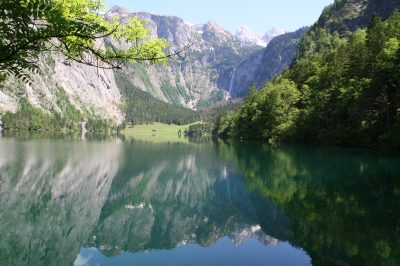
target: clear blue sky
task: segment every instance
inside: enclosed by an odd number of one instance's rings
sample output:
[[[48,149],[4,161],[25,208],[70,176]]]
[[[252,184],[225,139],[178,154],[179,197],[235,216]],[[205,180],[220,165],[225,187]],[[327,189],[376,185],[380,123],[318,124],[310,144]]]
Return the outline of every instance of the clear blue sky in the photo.
[[[108,0],[106,5],[108,9],[115,5],[123,6],[133,12],[143,11],[179,17],[186,21],[194,23],[205,23],[211,20],[217,22],[230,32],[235,33],[238,27],[245,25],[251,28],[255,33],[262,34],[270,27],[274,26],[286,30],[293,31],[303,26],[310,26],[318,19],[324,7],[333,3],[335,0],[133,0]]]

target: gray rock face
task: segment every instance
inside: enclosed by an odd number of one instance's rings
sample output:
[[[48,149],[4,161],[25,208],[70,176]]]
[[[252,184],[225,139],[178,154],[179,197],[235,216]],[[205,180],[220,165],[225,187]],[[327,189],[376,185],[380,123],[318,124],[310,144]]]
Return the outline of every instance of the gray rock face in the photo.
[[[82,113],[88,115],[111,119],[118,124],[122,122],[124,118],[122,111],[120,110],[121,100],[120,92],[115,83],[114,76],[112,70],[98,69],[81,64],[75,63],[66,63],[64,57],[45,54],[40,58],[39,64],[41,71],[39,74],[32,74],[32,85],[22,83],[22,81],[12,77],[2,84],[2,90],[0,90],[0,111],[7,111],[16,112],[19,106],[18,102],[20,98],[26,97],[33,106],[43,109],[43,111],[54,110],[62,112],[60,106],[65,103],[65,99],[60,97],[59,92],[59,88],[63,88],[66,93],[66,97],[72,105]]]
[[[301,38],[308,29],[309,28],[305,27],[296,31],[279,35],[270,41],[267,47],[255,53],[250,57],[235,68],[236,72],[234,76],[231,74],[232,84],[232,88],[230,92],[230,97],[242,97],[246,95],[249,87],[254,86],[260,89],[267,82],[271,80],[274,76],[278,76],[284,69],[289,66],[295,56],[298,44]]]
[[[294,58],[296,53],[297,47],[302,37],[307,31],[309,27],[304,27],[294,32],[286,33],[282,35],[278,36],[271,41],[264,51],[260,63],[254,73],[253,85],[257,87],[257,88],[261,88],[264,83],[273,79],[274,76],[278,76],[282,71],[290,65]]]
[[[245,26],[241,26],[236,32],[235,36],[244,44],[249,45],[255,44],[258,45],[265,47],[266,46],[268,42],[266,42],[260,38],[260,36],[253,32],[249,27]]]
[[[267,30],[267,31],[262,37],[261,39],[265,42],[268,43],[274,38],[280,35],[287,33],[287,31],[274,27],[272,27]]]
[[[171,61],[168,67],[144,65],[132,65],[128,70],[131,81],[140,88],[167,102],[196,109],[203,107],[214,102],[245,95],[250,87],[254,85],[258,87],[275,75],[279,75],[284,68],[289,65],[294,57],[294,53],[297,47],[297,40],[287,48],[288,43],[293,41],[290,35],[282,38],[280,42],[272,43],[272,47],[263,48],[277,36],[286,35],[284,30],[272,27],[262,36],[257,35],[249,28],[245,26],[240,27],[234,36],[217,23],[211,21],[204,24],[190,24],[177,17],[164,16],[142,12],[138,13],[130,13],[125,9],[118,7],[114,7],[105,15],[109,17],[120,14],[124,21],[135,15],[141,20],[145,20],[145,26],[149,28],[151,38],[166,38],[172,45],[171,51],[175,51],[189,42],[193,42],[193,46],[186,52],[186,59],[182,61]],[[167,84],[174,89],[172,93],[176,92],[179,87],[179,101],[173,100],[170,94],[172,90],[165,90]],[[275,56],[282,59],[278,60],[268,55],[271,51],[275,51]],[[147,76],[147,81],[142,77]]]
[[[245,45],[238,39],[216,22],[211,21],[204,24],[190,24],[177,17],[165,16],[143,12],[137,13],[130,13],[125,9],[118,7],[114,7],[106,14],[106,18],[110,19],[118,14],[122,19],[122,23],[135,15],[141,20],[145,21],[145,25],[150,31],[150,38],[165,38],[171,45],[170,52],[174,52],[186,44],[192,42],[193,44],[187,52],[185,61],[171,60],[168,67],[163,67],[156,65],[136,64],[130,65],[126,71],[132,82],[141,89],[150,93],[158,98],[171,103],[196,109],[224,99],[229,91],[232,71],[236,67],[250,58],[257,60],[249,65],[257,64],[259,58],[252,56],[263,48],[257,45]],[[244,72],[239,70],[237,80],[248,80],[247,70],[244,77],[239,77]],[[174,98],[172,94],[178,94],[178,101]]]
[[[381,18],[382,20],[386,20],[394,10],[400,8],[400,0],[382,0],[378,1],[374,0],[352,0],[341,3],[335,3],[328,7],[326,7],[318,21],[319,26],[327,28],[332,32],[338,31],[341,36],[345,35],[349,35],[357,29],[367,27],[371,18],[373,13],[377,13]]]
[[[127,64],[124,75],[138,88],[151,94],[157,98],[175,105],[198,109],[219,101],[246,94],[247,90],[257,80],[258,84],[266,81],[265,76],[270,77],[271,73],[260,73],[271,68],[274,74],[280,74],[281,68],[265,67],[276,63],[276,60],[270,60],[262,55],[267,50],[258,44],[266,45],[272,37],[282,33],[282,30],[272,28],[262,37],[255,34],[247,27],[242,27],[242,33],[239,37],[234,36],[217,23],[212,21],[202,24],[190,24],[177,17],[161,15],[143,12],[133,13],[123,7],[115,6],[104,15],[108,19],[112,19],[116,16],[120,17],[122,24],[134,16],[145,22],[144,26],[149,29],[149,38],[165,38],[170,44],[169,52],[174,53],[185,45],[192,43],[191,47],[186,51],[184,60],[170,60],[168,66],[152,65],[145,63],[135,63]],[[124,115],[120,108],[124,105],[120,92],[116,85],[113,72],[109,70],[98,69],[75,63],[66,63],[63,57],[50,55],[43,55],[40,63],[41,73],[33,76],[32,86],[25,85],[15,78],[11,78],[5,83],[1,84],[0,97],[0,112],[10,111],[15,112],[19,107],[18,101],[22,97],[27,97],[31,104],[46,111],[53,110],[61,112],[60,99],[57,93],[60,86],[66,91],[69,101],[84,114],[110,119],[117,123],[123,121]]]
[[[248,45],[252,45],[254,44],[266,47],[269,42],[275,37],[283,34],[287,32],[286,31],[275,27],[270,27],[264,35],[259,35],[253,32],[249,27],[245,26],[241,26],[236,32],[235,36],[244,44]]]

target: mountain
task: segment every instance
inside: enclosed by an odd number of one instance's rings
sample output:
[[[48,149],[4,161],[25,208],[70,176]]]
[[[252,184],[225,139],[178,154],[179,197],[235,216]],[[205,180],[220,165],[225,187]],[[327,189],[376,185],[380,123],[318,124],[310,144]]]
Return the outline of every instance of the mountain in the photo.
[[[265,34],[261,36],[255,33],[248,27],[243,25],[237,30],[235,35],[243,44],[250,45],[259,45],[265,47],[266,47],[271,40],[275,37],[285,33],[287,31],[274,27],[269,28]]]
[[[249,27],[245,26],[241,26],[236,32],[235,36],[244,44],[248,45],[252,45],[254,44],[259,45],[264,47],[268,45],[266,44],[269,42],[266,42],[260,38],[260,36],[253,32]]]
[[[336,0],[333,4],[326,7],[318,20],[318,26],[329,29],[330,32],[338,31],[340,35],[349,35],[359,28],[364,28],[368,26],[371,17],[373,13],[378,14],[382,20],[386,20],[396,8],[400,8],[400,1],[396,0],[356,0],[340,1]]]
[[[287,33],[287,31],[274,27],[270,27],[265,34],[261,37],[262,41],[266,42],[267,44],[274,38],[280,35]]]
[[[154,108],[144,100],[149,98],[154,106],[160,106],[159,100],[172,106],[197,110],[217,102],[246,94],[247,90],[256,81],[261,84],[274,75],[279,75],[282,68],[273,66],[265,67],[265,65],[276,64],[277,61],[264,56],[267,50],[277,46],[265,47],[250,43],[244,44],[245,40],[252,38],[258,42],[266,43],[274,36],[283,32],[273,27],[263,36],[257,36],[248,28],[242,27],[242,34],[237,38],[216,22],[210,21],[204,24],[192,24],[173,16],[166,16],[144,12],[134,13],[120,6],[115,6],[103,15],[111,20],[118,16],[123,24],[133,16],[137,16],[149,30],[149,38],[165,38],[170,44],[171,53],[192,42],[192,47],[186,51],[185,60],[169,60],[169,66],[153,65],[146,63],[127,63],[123,71],[100,70],[75,63],[68,63],[60,56],[49,54],[41,56],[39,64],[42,73],[32,75],[32,85],[26,85],[19,80],[12,77],[7,81],[0,84],[0,112],[21,110],[21,100],[25,99],[31,105],[50,115],[55,113],[66,114],[71,110],[78,114],[77,120],[81,121],[88,118],[98,118],[107,119],[118,125],[128,117],[130,121],[144,122],[159,119],[158,115],[153,114]],[[179,122],[190,121],[196,116],[192,113],[191,118],[185,118]],[[105,45],[113,46],[120,45],[106,40]],[[282,55],[286,61],[290,62],[292,58]],[[175,123],[172,117],[162,119]],[[141,115],[140,119],[134,119],[135,113]],[[286,42],[279,43],[286,48]],[[156,111],[162,113],[164,107]],[[260,74],[262,71],[273,72]],[[288,37],[289,42],[294,42]]]
[[[294,32],[289,32],[278,36],[271,40],[268,45],[264,51],[260,64],[257,69],[254,73],[254,79],[253,83],[256,87],[261,88],[263,84],[267,81],[271,81],[274,76],[279,76],[281,72],[291,64],[296,53],[298,44],[299,44],[304,34],[308,31],[309,27],[304,27],[299,29]]]
[[[327,34],[336,34],[342,38],[347,38],[358,29],[367,27],[373,14],[376,13],[382,20],[386,20],[394,10],[400,8],[400,0],[350,0],[344,1],[336,0],[334,3],[324,8],[323,12],[316,23],[310,27],[310,29],[305,35],[299,45],[299,48],[296,54],[296,59],[297,61],[309,54],[326,50],[332,49],[334,45],[331,37],[327,36]]]
[[[229,88],[232,71],[238,65],[263,48],[256,45],[243,45],[241,41],[216,22],[210,21],[204,24],[190,24],[177,17],[165,16],[143,12],[131,13],[122,7],[114,6],[105,15],[108,20],[117,15],[121,17],[123,22],[128,20],[133,16],[137,16],[141,20],[145,21],[145,26],[149,29],[151,38],[165,38],[171,45],[170,51],[175,51],[186,44],[193,42],[191,48],[187,51],[185,60],[180,61],[174,60],[169,61],[169,66],[165,66],[142,64],[130,64],[125,71],[131,82],[141,89],[166,102],[195,109],[200,108],[225,99]]]
[[[308,30],[299,43],[295,59],[286,71],[267,85],[265,90],[259,91],[253,90],[238,110],[236,116],[230,116],[233,121],[228,121],[229,117],[222,117],[216,127],[222,133],[242,139],[246,138],[304,143],[389,149],[399,151],[400,117],[399,71],[400,53],[398,46],[400,18],[400,1],[362,1],[354,0],[342,1],[336,0],[334,4],[325,8],[319,20]],[[271,47],[272,42],[279,43],[283,35],[275,38],[265,51]],[[267,66],[271,71],[261,70],[261,75],[272,71],[270,67],[278,63],[272,63]],[[271,53],[269,58],[275,58],[279,63],[280,57]],[[230,132],[223,125],[235,125]],[[279,44],[280,49],[285,45]],[[262,62],[267,61],[263,57]]]
[[[245,95],[250,87],[255,84],[259,87],[275,75],[279,75],[284,68],[289,65],[294,57],[294,52],[284,52],[289,48],[295,51],[300,37],[299,33],[285,36],[280,43],[264,48],[259,45],[265,46],[276,36],[285,35],[285,31],[274,27],[270,28],[263,36],[259,36],[246,26],[240,27],[234,36],[217,23],[211,21],[204,24],[190,24],[177,17],[165,16],[143,12],[137,13],[132,13],[121,7],[115,6],[105,15],[110,19],[117,15],[127,20],[134,15],[145,22],[145,26],[150,29],[150,37],[166,38],[173,46],[173,51],[193,40],[193,45],[187,52],[185,60],[181,61],[170,61],[169,67],[140,64],[130,65],[127,70],[130,77],[130,81],[143,90],[164,101],[194,109],[198,109],[231,97],[237,97]],[[268,56],[271,50],[275,51],[275,56],[283,58],[280,62]],[[302,35],[305,30],[299,31]],[[281,45],[282,49],[276,46]]]
[[[32,74],[32,85],[26,84],[14,77],[10,77],[4,82],[0,83],[0,111],[4,112],[8,111],[15,112],[20,108],[20,103],[22,99],[28,99],[31,105],[42,110],[45,114],[53,111],[66,114],[66,109],[72,107],[86,117],[100,117],[113,120],[117,124],[121,123],[124,119],[124,115],[119,106],[124,103],[118,88],[117,88],[112,70],[98,69],[74,62],[70,63],[65,61],[66,59],[61,56],[49,54],[44,54],[39,60],[40,73],[36,74]]]
[[[267,47],[259,51],[240,64],[232,71],[229,89],[229,95],[232,97],[242,97],[246,95],[249,87],[256,86],[259,90],[266,82],[271,81],[274,76],[279,76],[282,71],[290,65],[296,53],[297,46],[305,32],[307,32],[308,27],[304,27],[294,32],[291,32],[279,35],[273,39],[268,43]]]

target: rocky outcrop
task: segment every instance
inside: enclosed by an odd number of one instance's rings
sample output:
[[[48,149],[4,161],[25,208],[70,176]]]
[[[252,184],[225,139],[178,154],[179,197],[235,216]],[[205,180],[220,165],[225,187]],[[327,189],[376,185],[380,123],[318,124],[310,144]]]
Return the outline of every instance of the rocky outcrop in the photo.
[[[112,120],[117,124],[121,123],[125,117],[119,107],[122,103],[121,95],[116,85],[112,70],[110,70],[92,67],[82,64],[66,62],[64,58],[58,55],[44,54],[39,60],[40,72],[31,76],[32,80],[31,84],[26,84],[14,77],[9,77],[7,81],[1,84],[2,89],[0,92],[0,111],[8,111],[15,112],[18,108],[18,103],[20,98],[26,97],[33,106],[40,108],[45,112],[52,110],[62,113],[61,106],[68,101],[85,116],[95,116]],[[66,94],[60,92],[61,87]]]
[[[269,44],[264,51],[261,61],[254,73],[253,85],[260,88],[267,82],[272,80],[274,76],[279,76],[281,72],[291,64],[296,54],[297,47],[300,42],[302,37],[307,31],[309,27],[304,27],[294,32],[291,32],[283,34],[274,38]]]
[[[289,65],[294,57],[294,53],[297,47],[298,40],[305,30],[291,34],[277,28],[270,28],[263,36],[259,36],[246,26],[242,26],[234,36],[217,23],[211,21],[204,24],[190,24],[177,17],[165,16],[143,12],[137,13],[130,13],[126,9],[115,6],[105,15],[110,19],[119,13],[123,22],[135,15],[141,20],[145,21],[145,26],[149,28],[151,37],[166,38],[172,45],[172,52],[192,41],[194,45],[188,50],[184,61],[170,61],[169,67],[162,67],[155,65],[131,65],[127,71],[132,82],[142,89],[165,101],[175,104],[189,107],[194,109],[203,107],[218,101],[245,95],[250,87],[254,85],[258,87],[276,75],[280,74],[283,69]],[[281,37],[280,41],[272,42],[276,36]],[[265,49],[261,47],[271,42]],[[172,94],[178,94],[178,97],[172,97]]]
[[[277,36],[284,34],[287,31],[274,27],[269,28],[265,34],[261,35],[259,35],[253,32],[249,27],[245,26],[241,26],[236,32],[235,36],[244,44],[249,45],[259,45],[265,47],[266,47],[271,40]]]
[[[145,27],[149,28],[149,38],[165,38],[170,44],[169,52],[174,53],[185,45],[192,43],[191,47],[186,51],[184,60],[169,60],[169,66],[152,65],[145,63],[127,63],[122,75],[138,88],[149,93],[159,99],[175,105],[198,109],[228,98],[241,96],[245,94],[250,86],[257,80],[258,84],[265,82],[270,76],[279,74],[284,65],[276,60],[270,60],[262,55],[268,50],[256,44],[266,45],[272,37],[281,34],[282,30],[274,28],[269,29],[263,37],[255,35],[249,28],[243,27],[239,37],[234,36],[217,23],[212,21],[202,24],[190,24],[177,17],[161,15],[143,12],[133,13],[123,7],[115,6],[105,14],[106,18],[111,20],[118,16],[122,24],[134,16],[143,21]],[[80,64],[66,62],[63,57],[48,54],[41,57],[40,62],[41,73],[32,75],[32,85],[27,85],[12,77],[6,82],[1,84],[0,95],[0,112],[10,111],[15,112],[19,107],[19,99],[26,96],[32,104],[46,112],[50,110],[63,111],[61,105],[68,101],[86,117],[99,117],[113,120],[117,125],[123,121],[124,115],[121,109],[125,102],[121,97],[120,90],[126,88],[117,88],[113,72],[109,70],[99,69]],[[121,45],[109,41],[107,45]],[[67,95],[60,95],[60,87]],[[283,56],[287,61],[291,61],[288,56]],[[127,85],[128,81],[122,82]]]
[[[288,31],[274,27],[270,27],[265,34],[261,37],[262,41],[266,42],[267,44],[274,38],[280,35],[287,33]]]
[[[359,28],[364,28],[368,26],[371,17],[373,13],[377,13],[383,20],[386,20],[394,10],[400,8],[400,0],[352,0],[350,1],[335,1],[335,3],[325,8],[318,20],[318,26],[329,29],[331,32],[338,31],[341,36],[347,36]]]
[[[246,95],[249,87],[254,86],[260,89],[267,82],[271,80],[275,76],[279,76],[282,71],[291,64],[292,61],[295,56],[298,43],[300,42],[301,38],[308,29],[307,26],[296,31],[283,34],[276,37],[270,42],[266,48],[255,53],[247,60],[243,61],[240,65],[235,68],[235,75],[231,74],[231,80],[230,97],[242,97]]]
[[[256,44],[264,47],[266,46],[268,42],[264,41],[260,36],[255,33],[248,27],[243,25],[237,30],[235,35],[243,44],[250,45]]]
[[[245,45],[238,39],[216,22],[211,21],[204,24],[190,24],[177,17],[165,16],[143,12],[132,13],[121,7],[115,6],[106,13],[106,18],[111,19],[118,14],[122,19],[122,23],[134,16],[145,22],[144,26],[150,29],[150,38],[165,38],[172,45],[169,51],[173,52],[192,41],[193,45],[187,50],[185,61],[171,60],[168,67],[143,64],[131,64],[126,71],[133,84],[157,97],[167,102],[196,109],[224,99],[229,91],[232,71],[236,67],[243,62],[253,59],[258,60],[254,55],[261,51],[262,47],[255,45]],[[243,79],[248,80],[246,72]],[[238,75],[242,74],[239,70]]]

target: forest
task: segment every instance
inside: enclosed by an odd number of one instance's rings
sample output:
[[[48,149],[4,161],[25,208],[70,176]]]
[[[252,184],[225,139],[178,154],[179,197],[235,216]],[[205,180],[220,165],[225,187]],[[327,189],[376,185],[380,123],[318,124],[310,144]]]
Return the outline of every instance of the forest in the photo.
[[[357,30],[348,37],[335,32],[331,33],[316,23],[304,37],[299,45],[296,58],[289,68],[271,82],[264,85],[260,91],[251,88],[242,105],[234,114],[219,116],[212,131],[221,136],[227,136],[238,139],[246,139],[328,145],[353,146],[380,148],[400,149],[400,44],[400,12],[396,10],[384,22],[377,14],[373,15],[367,28]]]
[[[126,116],[126,121],[132,123],[132,125],[139,124],[143,124],[153,122],[159,122],[169,124],[174,124],[178,125],[189,124],[200,120],[200,113],[190,109],[179,106],[176,106],[162,101],[154,97],[147,92],[144,92],[132,83],[127,75],[116,71],[115,73],[116,83],[126,102],[124,111]]]

